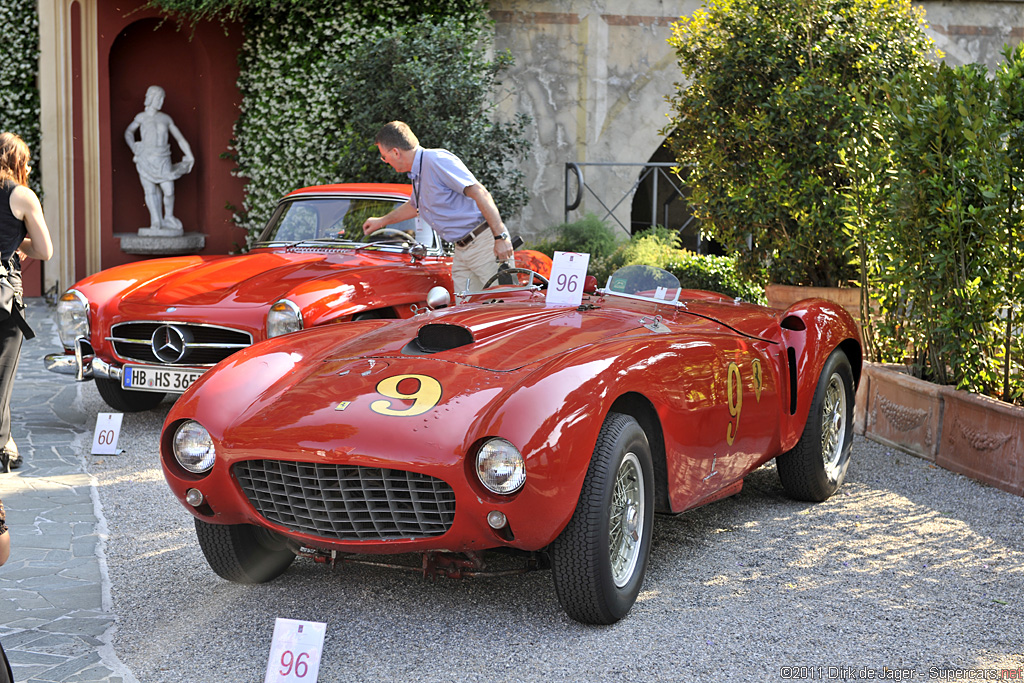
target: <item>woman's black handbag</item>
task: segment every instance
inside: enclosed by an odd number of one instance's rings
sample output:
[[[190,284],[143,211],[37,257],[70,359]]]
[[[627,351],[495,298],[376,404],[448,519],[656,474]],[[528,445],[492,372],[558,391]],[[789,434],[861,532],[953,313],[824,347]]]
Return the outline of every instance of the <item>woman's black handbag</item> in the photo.
[[[24,306],[22,299],[22,280],[20,268],[20,263],[15,260],[16,254],[11,260],[0,265],[0,322],[3,322],[14,316],[26,339],[32,339],[35,335],[24,316],[23,312]]]

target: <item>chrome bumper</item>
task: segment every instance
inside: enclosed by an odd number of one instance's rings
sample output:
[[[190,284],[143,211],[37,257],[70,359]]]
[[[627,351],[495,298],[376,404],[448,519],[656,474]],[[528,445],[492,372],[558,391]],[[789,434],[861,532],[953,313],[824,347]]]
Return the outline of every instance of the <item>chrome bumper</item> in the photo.
[[[91,346],[85,338],[80,338],[75,340],[75,348],[73,354],[63,353],[48,354],[44,358],[44,365],[47,370],[60,374],[73,375],[77,381],[85,381],[96,377],[120,380],[122,376],[122,367],[114,366],[86,351],[92,352]]]

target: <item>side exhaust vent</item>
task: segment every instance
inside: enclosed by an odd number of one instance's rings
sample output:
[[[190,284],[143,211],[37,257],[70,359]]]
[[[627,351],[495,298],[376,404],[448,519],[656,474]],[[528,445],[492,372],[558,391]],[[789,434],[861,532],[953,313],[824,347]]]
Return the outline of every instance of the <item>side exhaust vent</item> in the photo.
[[[787,356],[789,373],[790,395],[790,414],[795,416],[797,405],[797,363],[796,352],[791,346],[787,350]]]

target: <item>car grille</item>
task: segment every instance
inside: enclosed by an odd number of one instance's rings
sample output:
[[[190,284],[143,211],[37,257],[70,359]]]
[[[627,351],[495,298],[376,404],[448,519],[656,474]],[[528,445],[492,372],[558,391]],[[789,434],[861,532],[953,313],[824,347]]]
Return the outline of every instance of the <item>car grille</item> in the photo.
[[[113,326],[108,340],[112,342],[115,354],[126,361],[148,364],[194,366],[211,366],[238,351],[251,345],[253,340],[250,334],[228,328],[210,325],[156,321],[118,323]],[[162,360],[155,354],[152,341],[154,333],[163,326],[173,327],[185,336],[184,344],[185,350],[180,360],[169,363]]]
[[[267,460],[254,460],[235,464],[233,472],[254,508],[266,519],[295,531],[327,539],[344,541],[414,539],[443,535],[451,528],[455,513],[455,495],[451,487],[441,480],[427,475],[402,470]]]

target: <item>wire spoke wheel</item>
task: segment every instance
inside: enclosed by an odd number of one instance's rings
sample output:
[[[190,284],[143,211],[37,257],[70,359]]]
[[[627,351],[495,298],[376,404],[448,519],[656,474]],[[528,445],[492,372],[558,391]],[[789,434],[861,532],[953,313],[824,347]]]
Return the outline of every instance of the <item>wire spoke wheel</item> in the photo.
[[[644,501],[644,485],[640,471],[640,465],[636,455],[631,452],[625,455],[616,476],[609,522],[609,545],[613,580],[619,588],[625,586],[633,576],[641,551],[640,536],[646,512]]]
[[[847,411],[846,398],[842,379],[836,374],[832,374],[826,388],[821,419],[822,443],[822,453],[823,463],[830,480],[835,480],[838,475],[838,470],[843,454],[842,446],[845,442],[847,425],[846,420]]]

